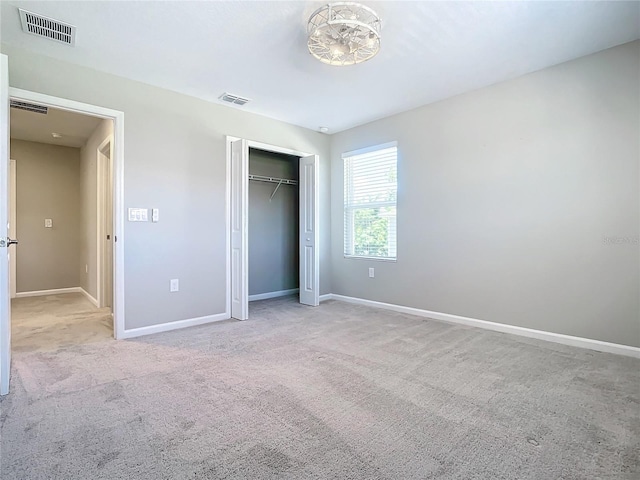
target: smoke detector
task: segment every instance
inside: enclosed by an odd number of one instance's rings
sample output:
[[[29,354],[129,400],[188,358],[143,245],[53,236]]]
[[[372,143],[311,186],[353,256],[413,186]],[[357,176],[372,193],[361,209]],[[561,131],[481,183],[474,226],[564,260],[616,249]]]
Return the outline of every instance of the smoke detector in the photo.
[[[76,36],[76,26],[57,20],[35,13],[19,8],[20,17],[23,31],[30,34],[42,37],[72,46],[75,46]]]
[[[219,98],[220,100],[234,104],[239,106],[243,106],[244,105],[250,101],[250,99],[242,97],[232,94],[225,92]]]

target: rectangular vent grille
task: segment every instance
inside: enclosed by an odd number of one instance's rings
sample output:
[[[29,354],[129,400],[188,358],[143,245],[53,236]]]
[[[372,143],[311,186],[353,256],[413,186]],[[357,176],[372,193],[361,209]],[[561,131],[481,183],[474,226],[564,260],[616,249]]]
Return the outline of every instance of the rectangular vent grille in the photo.
[[[72,25],[21,9],[19,9],[22,26],[23,31],[35,35],[43,37],[69,45],[75,45],[76,27]]]
[[[220,100],[231,103],[241,106],[244,105],[250,101],[250,99],[242,97],[225,92],[219,98]]]
[[[10,100],[10,107],[13,108],[24,110],[36,113],[45,114],[45,116],[48,112],[48,107],[15,100]]]

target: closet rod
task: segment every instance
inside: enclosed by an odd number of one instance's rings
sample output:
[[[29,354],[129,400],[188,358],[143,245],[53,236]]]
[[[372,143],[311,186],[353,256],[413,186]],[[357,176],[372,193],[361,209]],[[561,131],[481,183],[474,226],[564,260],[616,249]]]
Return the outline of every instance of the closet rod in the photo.
[[[278,184],[283,185],[296,185],[299,183],[295,180],[285,179],[274,177],[255,175],[249,174],[249,180],[259,181]]]

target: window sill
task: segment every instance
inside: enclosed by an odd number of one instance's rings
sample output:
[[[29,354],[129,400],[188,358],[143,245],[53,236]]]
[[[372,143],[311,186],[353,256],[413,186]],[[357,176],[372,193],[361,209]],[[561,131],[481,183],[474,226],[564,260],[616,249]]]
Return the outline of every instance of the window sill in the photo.
[[[361,260],[376,261],[387,262],[396,263],[398,258],[371,257],[363,256],[352,256],[344,255],[343,258],[346,259]]]

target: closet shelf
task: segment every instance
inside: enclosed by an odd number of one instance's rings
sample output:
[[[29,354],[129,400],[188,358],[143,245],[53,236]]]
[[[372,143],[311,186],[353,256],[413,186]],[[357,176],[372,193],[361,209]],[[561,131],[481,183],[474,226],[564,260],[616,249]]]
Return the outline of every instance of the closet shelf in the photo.
[[[249,180],[259,181],[271,183],[275,183],[277,184],[269,199],[270,203],[273,198],[281,185],[296,185],[299,183],[294,180],[272,177],[256,175],[249,174]]]
[[[260,181],[264,182],[280,184],[289,185],[298,185],[298,182],[295,180],[285,179],[274,177],[255,175],[249,174],[249,180]]]

